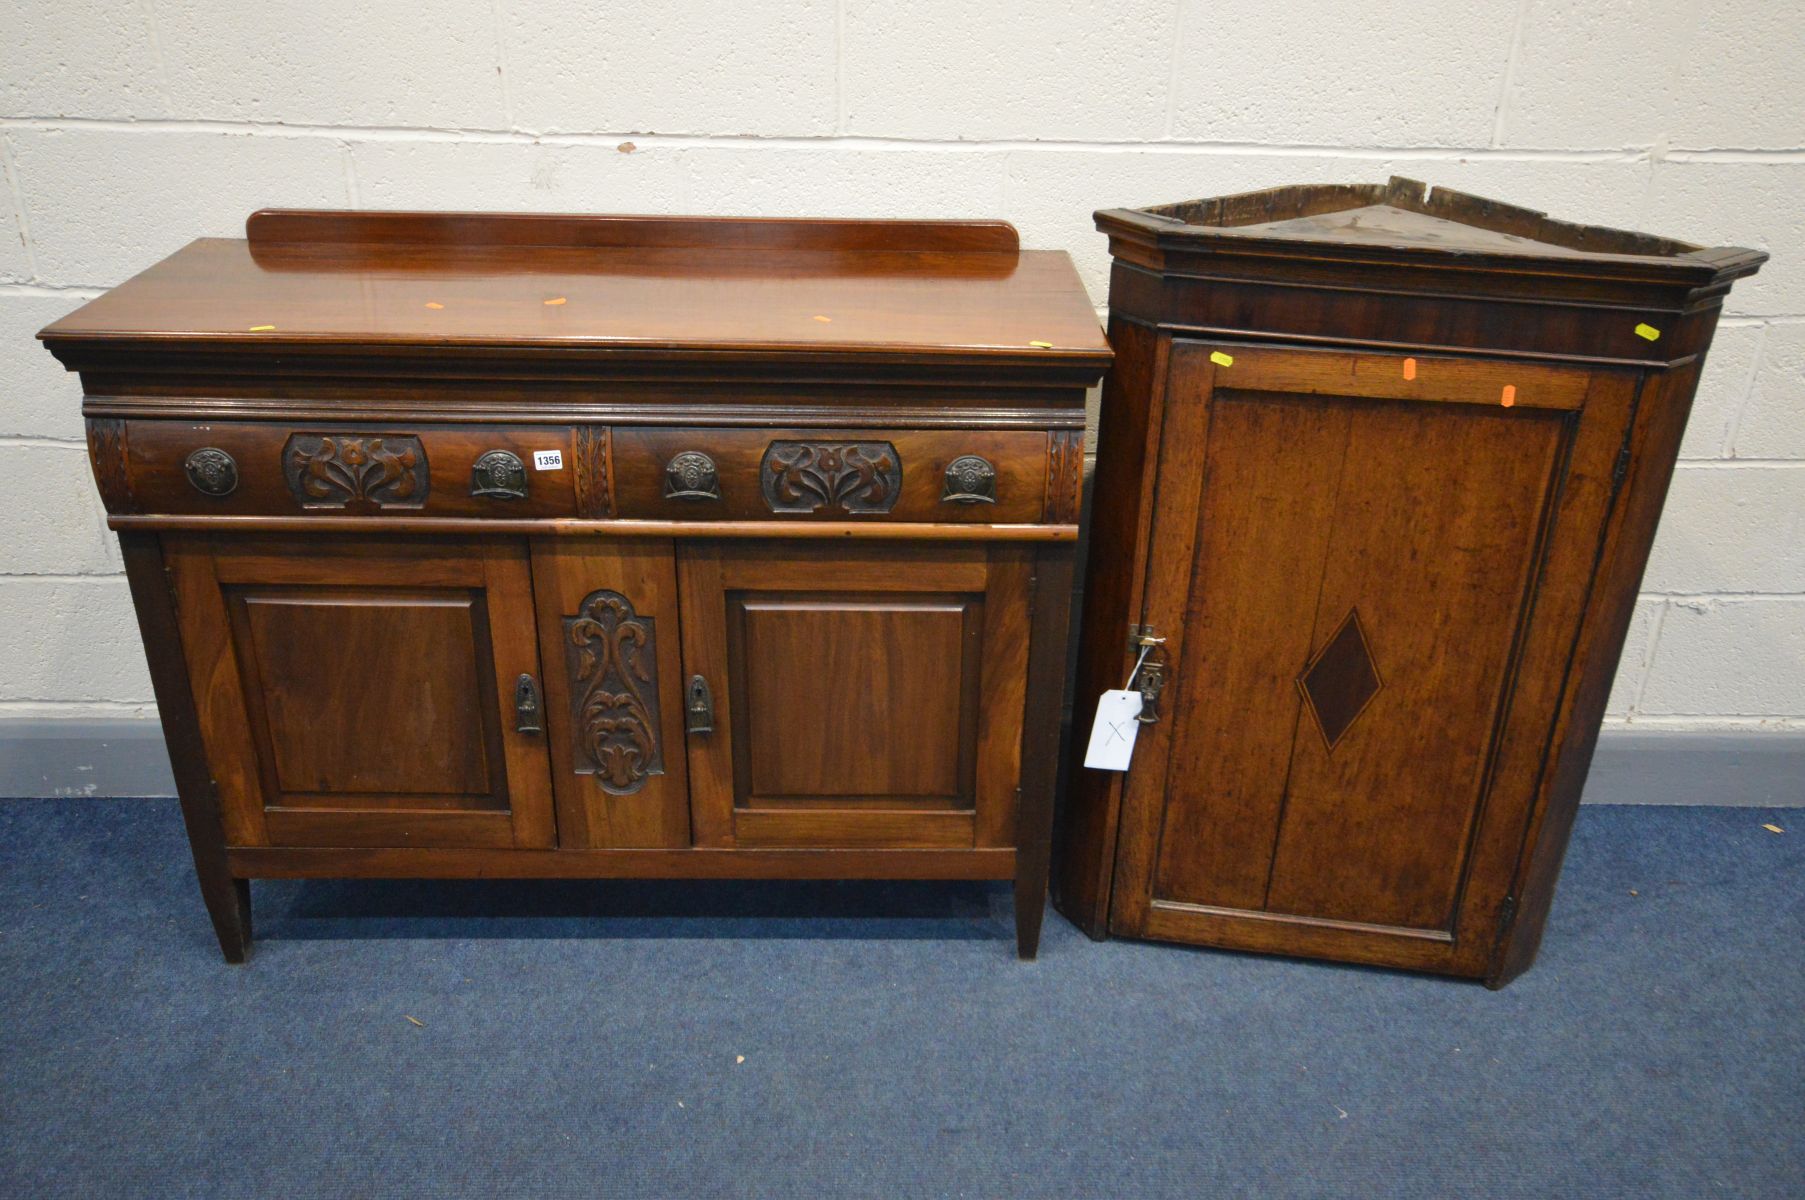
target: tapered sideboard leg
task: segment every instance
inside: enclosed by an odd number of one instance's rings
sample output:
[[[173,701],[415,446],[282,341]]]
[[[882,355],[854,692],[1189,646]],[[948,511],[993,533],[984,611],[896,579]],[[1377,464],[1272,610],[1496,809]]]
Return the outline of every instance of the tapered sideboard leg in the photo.
[[[119,536],[126,569],[201,892],[227,962],[244,963],[252,938],[248,880],[232,878],[226,859],[224,832],[217,794],[207,766],[194,700],[189,688],[179,628],[159,537],[148,532],[122,532]]]
[[[202,894],[215,929],[223,956],[228,963],[243,964],[248,957],[252,934],[249,880],[227,877],[210,880],[205,873],[201,875]]]
[[[1017,860],[1014,894],[1018,957],[1029,961],[1037,956],[1048,883],[1073,573],[1073,552],[1070,546],[1048,546],[1037,553],[1020,781],[1021,795],[1017,834]]]
[[[1037,957],[1045,904],[1045,875],[1041,874],[1039,887],[1019,865],[1015,886],[1015,920],[1018,957],[1024,961],[1032,961]]]

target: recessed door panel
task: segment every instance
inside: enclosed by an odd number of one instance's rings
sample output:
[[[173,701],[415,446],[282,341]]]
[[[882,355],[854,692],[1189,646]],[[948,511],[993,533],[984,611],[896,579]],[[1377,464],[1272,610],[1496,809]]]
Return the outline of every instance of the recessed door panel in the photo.
[[[707,719],[689,719],[692,816],[699,845],[988,846],[1011,844],[1025,692],[1028,560],[1016,547],[836,547],[691,543],[679,549],[684,613],[684,668],[693,698],[698,679],[713,703]]]
[[[1199,680],[1221,673],[1266,711],[1256,723],[1224,692],[1208,717],[1188,710],[1174,737],[1174,766],[1155,894],[1178,901],[1419,928],[1446,928],[1463,866],[1467,831],[1480,799],[1485,758],[1567,421],[1559,414],[1218,389],[1209,447],[1211,465],[1288,459],[1279,475],[1315,474],[1310,501],[1268,514],[1253,528],[1212,519],[1242,506],[1237,476],[1211,471],[1205,481],[1182,677]],[[1218,763],[1240,759],[1236,728],[1260,747],[1258,769],[1236,783],[1237,857],[1219,877],[1219,858],[1197,862],[1192,851],[1218,817],[1214,789],[1186,787],[1184,781],[1214,779]],[[1250,559],[1267,568],[1242,574]]]
[[[1152,531],[1144,619],[1168,637],[1164,721],[1145,730],[1126,781],[1112,926],[1122,932],[1257,948],[1315,938],[1325,951],[1356,956],[1361,939],[1390,942],[1389,953],[1444,967],[1490,943],[1462,935],[1496,916],[1538,783],[1532,767],[1510,791],[1493,786],[1503,757],[1530,758],[1550,734],[1573,627],[1559,619],[1579,608],[1634,390],[1627,377],[1459,360],[1284,350],[1174,345],[1161,447],[1163,488]]]
[[[489,740],[500,733],[494,715],[495,679],[481,652],[488,624],[479,593],[364,589],[234,587],[227,591],[242,675],[260,710],[257,732],[268,746],[272,779],[283,794],[333,795],[340,803],[381,802],[419,795],[468,799],[473,807],[494,807],[506,799],[496,794]],[[379,753],[370,753],[370,732],[380,728],[384,744]]]
[[[304,550],[272,539],[171,539],[167,548],[203,730],[218,779],[230,842],[249,845],[549,846],[553,839],[541,682],[532,630],[531,586],[524,543],[451,542],[430,546],[374,540],[312,541]]]
[[[983,608],[981,596],[788,593],[735,593],[729,604],[731,663],[741,668],[732,674],[743,700],[735,709],[742,760],[736,767],[736,791],[745,806],[834,803],[971,807],[971,758],[976,729],[976,672],[963,660],[980,645]]]

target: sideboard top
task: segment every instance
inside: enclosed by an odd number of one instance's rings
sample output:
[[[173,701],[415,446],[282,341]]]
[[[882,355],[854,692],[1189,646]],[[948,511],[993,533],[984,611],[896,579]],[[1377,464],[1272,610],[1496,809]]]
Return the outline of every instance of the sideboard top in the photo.
[[[361,353],[442,348],[584,356],[853,357],[1103,368],[1111,356],[1090,302],[1065,252],[1019,250],[1014,227],[995,221],[875,221],[264,210],[247,220],[247,240],[201,238],[40,332],[55,350],[160,346],[199,350]]]

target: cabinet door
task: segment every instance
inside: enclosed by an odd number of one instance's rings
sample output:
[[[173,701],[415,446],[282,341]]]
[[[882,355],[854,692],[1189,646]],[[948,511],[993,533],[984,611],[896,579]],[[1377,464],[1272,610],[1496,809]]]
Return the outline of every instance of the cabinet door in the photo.
[[[1126,780],[1111,926],[1119,932],[1211,944],[1365,959],[1468,973],[1482,970],[1507,906],[1509,882],[1541,788],[1544,758],[1614,488],[1613,474],[1636,398],[1636,374],[1464,359],[1265,349],[1177,342],[1171,352],[1142,619],[1167,638],[1164,718],[1144,729]]]
[[[689,801],[684,743],[676,569],[672,542],[660,539],[550,537],[533,539],[533,571],[542,659],[546,669],[547,711],[560,846],[576,848],[678,848],[690,845]]]
[[[683,647],[693,830],[698,846],[993,847],[1013,845],[1025,694],[1031,567],[1027,553],[1016,547],[711,543],[690,543],[679,550]]]
[[[171,537],[165,544],[199,717],[231,844],[309,846],[546,847],[554,840],[529,564],[524,542],[503,540],[251,539]]]

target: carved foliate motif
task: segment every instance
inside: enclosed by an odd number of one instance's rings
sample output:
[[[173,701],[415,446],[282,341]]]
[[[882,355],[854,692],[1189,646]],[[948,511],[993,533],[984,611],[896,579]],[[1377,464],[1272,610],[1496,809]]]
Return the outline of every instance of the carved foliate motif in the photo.
[[[113,418],[90,418],[85,422],[91,465],[99,491],[108,512],[130,512],[135,507],[130,482],[125,421]]]
[[[851,513],[888,513],[899,499],[902,468],[894,447],[886,442],[835,443],[781,441],[770,443],[761,465],[761,485],[764,498],[772,511],[807,513],[838,509]]]
[[[343,508],[351,506],[385,508],[417,508],[424,505],[430,487],[426,455],[419,438],[411,436],[316,435],[296,434],[289,438],[283,453],[284,474],[292,495],[303,508]]]
[[[184,461],[185,473],[192,486],[206,495],[218,498],[227,496],[236,490],[239,480],[236,462],[228,452],[214,447],[204,447],[191,452]]]
[[[609,426],[584,425],[576,427],[573,448],[573,480],[576,492],[579,516],[586,518],[607,518],[615,515],[612,491],[611,462],[611,431]]]
[[[1049,433],[1048,456],[1044,509],[1046,520],[1064,523],[1076,523],[1079,519],[1082,499],[1083,433],[1078,430],[1056,430]]]
[[[602,788],[611,794],[631,794],[641,789],[649,776],[664,773],[656,714],[659,710],[654,620],[637,614],[631,602],[619,592],[603,589],[588,594],[575,616],[564,618],[567,666],[570,675],[576,773],[599,775]]]
[[[523,461],[510,451],[498,449],[486,452],[477,458],[472,467],[471,496],[507,499],[527,499],[527,477]]]

